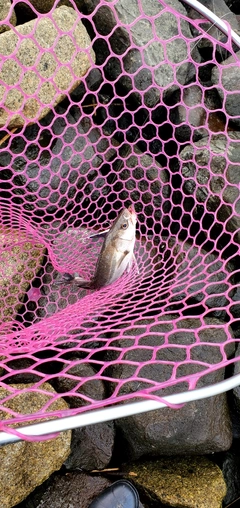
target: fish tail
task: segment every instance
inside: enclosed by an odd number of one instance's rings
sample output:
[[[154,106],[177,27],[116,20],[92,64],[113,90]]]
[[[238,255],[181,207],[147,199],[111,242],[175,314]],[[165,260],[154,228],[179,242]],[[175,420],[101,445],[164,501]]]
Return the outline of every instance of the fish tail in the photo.
[[[92,289],[92,281],[88,281],[78,276],[72,275],[68,273],[64,273],[63,276],[62,280],[56,281],[55,282],[56,285],[75,284],[74,283],[78,286],[82,288],[88,289]]]

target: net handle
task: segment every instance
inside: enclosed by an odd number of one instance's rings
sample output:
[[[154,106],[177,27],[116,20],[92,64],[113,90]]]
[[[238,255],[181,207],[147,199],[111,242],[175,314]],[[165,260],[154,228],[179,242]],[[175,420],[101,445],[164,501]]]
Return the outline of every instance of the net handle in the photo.
[[[226,23],[209,9],[203,5],[197,0],[183,0],[184,3],[188,5],[194,9],[200,14],[210,21],[218,28],[227,36],[231,35],[230,36],[236,45],[240,48],[240,36],[234,31],[230,28],[230,31],[229,29],[229,25]]]
[[[53,434],[98,423],[105,422],[134,415],[167,407],[171,404],[171,406],[182,404],[188,402],[200,400],[218,395],[226,392],[236,387],[240,384],[240,374],[239,374],[210,386],[184,392],[167,396],[160,402],[155,400],[146,400],[97,410],[59,419],[52,420],[22,427],[18,427],[18,435],[7,433],[9,432],[0,432],[0,445],[4,445],[14,443],[25,439],[29,440],[29,436],[37,440],[37,435],[41,441],[44,436],[49,435],[49,439],[54,437]]]

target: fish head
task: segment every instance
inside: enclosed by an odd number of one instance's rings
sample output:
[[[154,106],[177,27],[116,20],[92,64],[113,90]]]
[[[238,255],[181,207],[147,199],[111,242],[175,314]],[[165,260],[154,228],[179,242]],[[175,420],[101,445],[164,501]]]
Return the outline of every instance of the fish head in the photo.
[[[133,204],[127,208],[124,208],[119,215],[112,227],[113,238],[120,240],[129,242],[133,242],[133,246],[135,241],[136,227],[137,218],[135,210]]]

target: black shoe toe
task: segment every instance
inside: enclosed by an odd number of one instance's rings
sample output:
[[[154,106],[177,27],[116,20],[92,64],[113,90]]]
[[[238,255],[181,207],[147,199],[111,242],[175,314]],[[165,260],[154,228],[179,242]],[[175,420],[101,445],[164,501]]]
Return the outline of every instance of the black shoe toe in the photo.
[[[109,487],[102,492],[89,506],[89,508],[140,508],[141,505],[139,501],[139,497],[138,493],[136,489],[129,481],[125,480],[118,480]]]

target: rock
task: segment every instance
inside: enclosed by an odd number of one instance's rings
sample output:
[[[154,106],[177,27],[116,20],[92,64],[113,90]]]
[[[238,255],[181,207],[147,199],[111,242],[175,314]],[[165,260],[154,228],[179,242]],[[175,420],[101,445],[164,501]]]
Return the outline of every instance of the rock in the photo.
[[[50,262],[45,265],[45,272],[42,278],[41,292],[41,296],[35,309],[32,318],[35,323],[41,319],[49,317],[62,310],[67,308],[68,305],[73,305],[80,299],[87,295],[87,291],[74,284],[63,283],[63,274],[58,272]],[[71,344],[75,338],[78,342],[81,331],[73,334]],[[70,348],[69,337],[66,342]],[[59,338],[59,341],[65,341],[65,338]]]
[[[139,340],[136,345],[153,345],[151,337],[154,330],[155,346],[161,347],[157,355],[164,354],[165,347],[168,347],[169,343],[165,344],[165,333],[168,332],[169,338],[176,335],[174,329],[183,327],[193,329],[188,338],[193,347],[191,353],[205,351],[200,342],[225,342],[225,352],[228,357],[234,353],[234,345],[232,341],[227,342],[232,334],[232,329],[227,330],[219,317],[231,300],[237,298],[236,290],[228,280],[233,268],[230,262],[224,263],[215,252],[208,252],[199,246],[192,245],[189,241],[179,241],[172,237],[166,238],[162,237],[157,245],[151,242],[144,243],[136,241],[135,253],[141,260],[141,280],[139,279],[139,293],[146,290],[145,278],[153,280],[156,286],[156,290],[151,292],[151,306],[158,308],[159,294],[165,289],[161,302],[161,313],[153,319],[143,320],[135,318],[131,325],[125,319],[124,324],[124,330],[112,333],[111,337],[117,337],[110,342],[112,346],[116,345],[122,348],[134,346],[135,338],[139,336]],[[222,358],[220,351],[215,348],[208,348],[209,358],[206,350],[203,355],[211,363],[218,363]],[[200,339],[197,332],[193,331],[201,328],[201,316],[193,318],[194,313],[198,314],[205,313],[204,324],[209,328],[202,328]],[[176,344],[185,344],[185,330],[182,337],[182,332],[177,332],[176,339]],[[175,354],[185,358],[185,353],[175,348]],[[151,350],[145,350],[146,358],[151,354]],[[208,308],[212,310],[210,318],[207,313]],[[128,365],[122,365],[124,372]],[[131,349],[130,355],[134,354],[135,350]],[[131,342],[129,336],[133,336]],[[174,325],[170,320],[174,320]],[[158,286],[159,278],[160,289]]]
[[[195,196],[195,206],[193,212],[194,215],[198,213],[199,207],[205,205],[207,211],[215,212],[215,220],[225,227],[226,231],[235,233],[232,237],[235,242],[240,242],[240,235],[239,231],[240,226],[239,209],[239,190],[240,174],[239,170],[240,152],[240,136],[238,131],[230,131],[227,136],[223,134],[216,134],[212,135],[210,140],[203,138],[192,145],[188,145],[180,152],[180,158],[182,162],[181,169],[181,174],[183,178],[182,185],[182,189],[185,195],[190,197]],[[208,168],[209,163],[211,173]]]
[[[156,385],[154,394],[160,396],[181,392],[188,390],[188,383],[185,377],[189,377],[189,384],[193,383],[198,388],[224,380],[224,368],[218,370],[209,374],[207,366],[217,364],[223,360],[220,348],[223,343],[226,354],[231,355],[234,350],[234,342],[228,343],[228,335],[222,322],[213,318],[205,318],[205,324],[209,326],[202,326],[202,320],[198,318],[182,318],[172,314],[158,316],[158,321],[152,320],[136,320],[135,325],[125,323],[123,332],[113,339],[109,345],[107,360],[109,364],[107,371],[108,376],[114,378],[113,389],[116,388],[116,379],[120,384],[118,395],[129,395],[137,391],[149,389],[152,383]],[[183,407],[174,411],[170,408],[166,408],[120,419],[115,422],[124,440],[124,459],[129,458],[137,459],[143,456],[154,456],[184,454],[205,454],[226,450],[231,446],[232,438],[231,423],[227,404],[226,393],[222,395],[188,403]],[[175,376],[178,381],[174,383]]]
[[[31,384],[36,383],[41,380],[41,376],[28,370],[34,365],[34,360],[24,357],[24,353],[21,358],[20,354],[17,359],[15,358],[11,360],[6,359],[4,364],[3,364],[6,369],[4,374],[8,373],[7,382],[9,384]]]
[[[233,298],[237,288],[232,288],[232,293],[227,293],[231,288],[228,279],[230,274],[234,269],[234,265],[231,260],[225,263],[219,257],[217,253],[213,251],[209,252],[203,248],[191,244],[191,241],[179,241],[171,237],[167,239],[162,238],[161,245],[162,253],[162,269],[164,270],[167,263],[172,266],[172,276],[175,280],[175,286],[166,293],[166,302],[165,311],[174,310],[177,302],[180,303],[185,315],[189,313],[184,307],[184,305],[202,305],[202,312],[208,309],[213,309],[214,317],[222,317],[221,313],[225,307],[229,304],[230,296]],[[187,270],[191,280],[186,278]],[[203,275],[206,270],[207,278]],[[189,314],[192,315],[190,310]]]
[[[175,410],[166,408],[139,415],[130,416],[115,422],[117,427],[121,430],[122,440],[124,451],[124,459],[131,459],[135,460],[145,456],[155,456],[183,454],[205,454],[228,450],[231,446],[232,440],[231,424],[228,410],[226,394],[213,397],[202,401],[190,402],[185,407]],[[212,377],[212,383],[223,380],[223,375]],[[181,387],[184,391],[185,386],[179,386],[178,390],[179,392]],[[193,369],[193,373],[197,371]]]
[[[125,188],[119,194],[119,199],[124,202],[131,192],[131,200],[138,205],[138,221],[144,223],[146,216],[158,222],[162,215],[160,211],[163,198],[169,197],[170,189],[168,171],[162,168],[160,164],[154,161],[153,157],[147,154],[143,153],[136,147],[126,146],[119,150],[119,155],[124,158],[124,162],[118,158],[114,161],[112,165],[114,173],[119,175],[116,183],[116,191],[120,181],[125,183]],[[115,190],[115,186],[113,186],[113,191]]]
[[[190,85],[183,90],[182,91],[182,101],[183,103],[171,111],[171,120],[174,125],[176,125],[175,132],[177,140],[181,142],[185,142],[191,139],[196,142],[200,139],[209,137],[209,132],[206,128],[206,125],[211,132],[225,131],[225,118],[222,112],[221,114],[222,104],[216,89],[211,88],[207,89],[206,83],[202,82],[202,86],[206,85],[205,91],[199,86],[194,84]]]
[[[184,89],[183,90],[183,97],[182,99],[187,108],[182,105],[178,106],[179,118],[180,123],[188,121],[189,124],[194,127],[198,127],[205,124],[206,118],[206,112],[202,105],[203,93],[202,88],[197,85],[193,84]]]
[[[240,90],[239,86],[240,78],[240,69],[239,65],[240,51],[238,51],[235,56],[231,56],[225,60],[219,65],[214,67],[212,71],[212,83],[217,86],[217,90],[222,101],[224,100],[224,107],[226,112],[229,116],[229,120],[238,128],[240,127]]]
[[[70,472],[63,476],[56,475],[51,481],[49,486],[45,490],[40,500],[33,495],[34,508],[88,508],[90,503],[106,488],[112,484],[107,479],[100,477],[92,477],[82,473],[74,472]],[[26,504],[26,508],[33,508],[32,500],[28,500],[30,501]]]
[[[14,31],[9,31],[0,35],[0,53],[8,57],[1,67],[1,87],[0,91],[1,99],[5,96],[0,113],[0,127],[7,125],[11,128],[20,127],[35,120],[40,120],[70,92],[76,88],[94,60],[94,54],[90,47],[91,42],[86,30],[75,11],[71,8],[63,6],[56,9],[51,15],[18,26]],[[65,33],[57,40],[59,34],[57,28]],[[22,37],[20,44],[17,33],[27,37]],[[85,49],[90,50],[92,62],[89,57]],[[22,73],[22,64],[24,68],[24,75],[19,83]],[[76,48],[81,48],[73,58]],[[19,43],[17,53],[12,55]],[[26,36],[32,31],[31,39]]]
[[[238,386],[233,389],[234,409],[237,415],[239,421],[240,409],[240,386]],[[239,361],[234,362],[234,366],[233,375],[239,375],[240,373],[240,365]],[[236,350],[235,355],[236,358],[240,357],[240,345],[238,342]],[[238,301],[238,308],[239,306],[239,299]]]
[[[238,500],[240,496],[240,467],[239,440],[235,440],[230,450],[226,452],[220,460],[220,465],[227,487],[227,492],[225,497],[224,502],[225,507],[231,506],[234,508],[234,501]]]
[[[205,457],[171,457],[171,459],[165,458],[151,462],[152,461],[127,465],[127,470],[131,475],[131,479],[137,488],[140,488],[146,499],[150,501],[152,506],[160,506],[160,503],[165,506],[191,508],[221,508],[223,499],[226,493],[226,486],[220,468]]]
[[[72,436],[71,453],[65,463],[65,467],[72,470],[78,468],[79,468],[85,471],[89,471],[97,469],[100,470],[106,468],[111,460],[113,451],[115,434],[113,422],[104,422],[73,430]]]
[[[28,442],[24,441],[6,446],[0,449],[0,460],[1,464],[0,473],[0,504],[2,508],[10,508],[22,500],[39,485],[41,485],[52,473],[60,468],[70,452],[71,430],[60,434],[58,437],[46,441],[36,442]],[[32,414],[41,410],[51,399],[51,394],[55,393],[52,387],[47,383],[43,383],[40,388],[50,394],[33,391],[26,391],[34,385],[24,384],[20,384],[12,385],[8,388],[0,388],[0,399],[10,396],[12,397],[2,404],[7,410],[0,410],[0,419],[4,421],[10,419],[11,415],[7,408],[17,414]],[[69,407],[63,400],[58,398],[48,406],[47,411],[58,411],[65,410]],[[27,390],[24,392],[14,393],[14,390]],[[27,425],[28,421],[23,423]]]
[[[19,230],[7,228],[2,226],[0,230],[0,247],[1,251],[0,270],[1,273],[0,278],[0,322],[12,322],[21,307],[26,292],[32,280],[36,277],[41,265],[45,251],[45,246],[33,240],[33,237]]]
[[[83,428],[73,430],[73,436],[71,448],[71,454],[65,464],[67,468],[72,469],[77,467],[85,470],[98,469],[102,469],[108,465],[112,455],[115,435],[113,422],[103,422]],[[70,377],[59,376],[55,386],[58,393],[64,393],[64,397],[71,407],[80,407],[87,404],[85,397],[94,401],[102,400],[106,397],[105,388],[102,380],[93,378],[96,373],[91,364],[87,363],[81,363],[84,361],[77,358],[71,358],[71,363],[76,363],[66,371]],[[82,380],[82,385],[78,386]],[[87,343],[84,347],[89,346]]]
[[[1,21],[5,20],[8,16],[9,12],[11,8],[11,1],[9,0],[0,0],[0,21]],[[15,26],[16,24],[16,15],[14,9],[13,10],[12,8],[11,13],[8,23],[10,24],[3,25],[5,24],[1,24],[0,27],[0,34],[11,29],[11,25]]]
[[[100,36],[111,34],[110,45],[115,55],[109,59],[104,68],[105,76],[113,80],[118,78],[123,71],[117,55],[125,55],[122,57],[124,72],[119,81],[124,88],[131,90],[134,83],[135,88],[134,97],[137,102],[141,102],[141,93],[145,92],[144,99],[146,105],[152,107],[158,103],[160,98],[159,86],[164,89],[164,94],[173,92],[177,86],[174,82],[174,70],[179,83],[184,84],[190,80],[195,74],[195,68],[191,63],[187,62],[188,50],[185,40],[179,34],[177,16],[171,12],[167,11],[157,0],[143,1],[141,11],[137,0],[132,1],[130,10],[126,0],[118,0],[114,6],[114,10],[109,6],[101,5],[94,11],[93,22]],[[102,64],[109,55],[109,48],[107,44],[102,44],[97,47],[97,43],[95,50]],[[181,14],[186,15],[186,10],[178,0],[170,0],[169,5]],[[189,26],[185,20],[181,20],[181,29],[187,38],[192,38]],[[199,61],[198,49],[191,48],[194,60]],[[159,40],[154,40],[154,32],[150,20],[154,15],[154,30]],[[87,9],[91,13],[93,1],[87,2]],[[129,33],[134,44],[134,48],[131,47]],[[165,61],[165,50],[169,62]],[[144,67],[147,63],[148,68]]]
[[[133,202],[138,203],[139,213],[141,205],[139,201],[141,190],[144,212],[159,221],[159,212],[161,200],[161,189],[165,199],[170,192],[168,172],[157,163],[152,156],[142,152],[138,147],[129,144],[119,145],[112,137],[112,146],[109,145],[108,140],[101,135],[99,129],[95,128],[89,132],[89,125],[82,121],[77,124],[77,133],[73,131],[73,127],[65,128],[64,141],[69,144],[64,149],[62,140],[58,138],[52,150],[54,156],[50,163],[50,167],[54,173],[58,173],[61,166],[61,174],[65,180],[62,185],[62,189],[68,192],[68,196],[72,197],[70,192],[76,192],[76,186],[85,201],[91,194],[91,200],[97,203],[101,199],[103,194],[111,200],[111,195],[118,193],[120,201],[124,202],[128,198],[130,190]],[[54,132],[64,128],[65,119],[59,119],[54,128]],[[106,164],[108,164],[111,172],[108,176],[107,183],[104,177]],[[88,141],[94,146],[86,146],[86,133]],[[44,182],[44,189],[48,187],[48,182]],[[61,162],[60,155],[66,164]],[[82,154],[75,152],[80,152],[81,148]]]
[[[63,376],[59,376],[56,381],[55,386],[58,393],[64,393],[64,398],[67,398],[67,401],[71,407],[81,407],[89,404],[84,397],[85,396],[93,400],[102,400],[105,396],[105,388],[102,380],[95,378],[96,372],[92,365],[87,361],[72,357],[67,373],[70,377],[65,377],[65,375],[67,364],[65,365],[63,370],[64,372]]]
[[[13,186],[12,181],[14,176],[14,191],[17,186],[17,196],[24,196],[27,202],[26,206],[27,210],[45,209],[45,213],[52,217],[60,208],[76,206],[76,194],[83,196],[83,205],[88,199],[88,195],[92,192],[92,198],[96,199],[100,194],[99,187],[103,187],[105,182],[97,170],[110,155],[106,154],[97,154],[89,135],[86,142],[86,130],[77,116],[76,120],[69,112],[66,119],[58,117],[53,124],[51,137],[54,134],[54,140],[52,144],[52,150],[41,149],[34,143],[30,144],[24,155],[18,153],[17,147],[11,147],[12,154],[4,150],[0,155],[0,165],[4,168],[0,172],[0,176],[7,181],[11,190]],[[39,134],[35,133],[34,142]],[[6,198],[13,196],[9,193]]]
[[[165,199],[170,191],[168,172],[159,163],[155,162],[154,157],[140,151],[138,147],[127,143],[123,146],[113,139],[110,144],[108,136],[103,136],[100,129],[92,126],[88,119],[80,117],[80,110],[76,108],[64,116],[57,117],[52,125],[53,140],[49,149],[40,149],[35,143],[31,143],[25,153],[20,155],[16,146],[10,146],[11,150],[3,150],[0,154],[0,177],[6,181],[9,190],[4,197],[12,199],[12,192],[16,193],[17,186],[17,199],[22,202],[23,196],[26,202],[22,205],[35,214],[36,207],[45,212],[45,238],[49,229],[48,240],[52,242],[56,237],[56,230],[63,227],[62,222],[53,220],[53,215],[59,213],[59,209],[64,209],[68,212],[76,208],[76,204],[81,201],[82,209],[88,208],[90,199],[94,205],[94,209],[88,219],[89,223],[94,218],[98,224],[115,218],[114,214],[110,216],[99,216],[97,208],[102,206],[103,197],[107,196],[110,201],[115,199],[117,193],[121,202],[126,202],[132,189],[131,198],[138,206],[140,214],[140,220],[144,220],[144,213],[154,217],[158,222],[160,215],[161,191]],[[64,271],[78,271],[79,268],[58,266]],[[73,258],[76,265],[76,254],[68,252],[68,259]],[[80,226],[79,214],[76,214],[76,226]],[[143,206],[139,201],[141,191],[143,196]],[[34,142],[39,135],[36,131],[35,136]],[[106,167],[109,173],[106,179]],[[54,234],[50,236],[50,228]]]
[[[19,2],[18,6],[21,10],[21,14],[26,13],[33,16],[33,12],[29,5],[30,3],[38,13],[48,13],[54,6],[55,8],[55,0],[30,0],[29,4],[27,4],[24,2]],[[83,7],[83,2],[80,0],[74,0],[74,3],[69,0],[61,0],[57,3],[57,7],[59,7],[63,5],[66,6],[71,7],[75,10],[75,5],[78,7]]]

